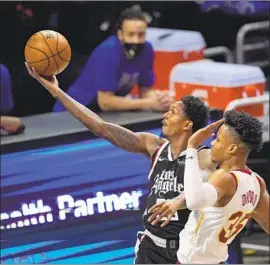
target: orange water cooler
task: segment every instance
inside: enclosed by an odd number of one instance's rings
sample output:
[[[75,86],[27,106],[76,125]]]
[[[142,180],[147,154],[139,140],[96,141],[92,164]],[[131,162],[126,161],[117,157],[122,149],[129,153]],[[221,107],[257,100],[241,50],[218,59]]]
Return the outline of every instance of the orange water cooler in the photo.
[[[170,76],[170,93],[175,96],[175,100],[179,100],[182,96],[189,95],[198,96],[207,102],[210,107],[225,110],[226,107],[232,100],[247,97],[255,97],[263,94],[266,86],[266,79],[260,67],[235,64],[221,63],[206,59],[197,61],[185,63],[176,65],[172,70]],[[242,107],[238,109],[246,112],[254,116],[263,116],[264,112],[263,104],[258,104],[252,106]]]
[[[166,29],[156,28],[148,28],[146,38],[153,46],[154,51],[155,55],[154,60],[154,70],[156,78],[156,82],[154,87],[161,90],[169,90],[169,77],[171,70],[175,65],[179,63],[191,61],[198,60],[203,58],[203,51],[206,45],[203,36],[198,32],[193,31],[177,30]]]
[[[154,51],[154,72],[156,80],[154,87],[155,89],[164,90],[169,90],[169,76],[172,69],[176,64],[186,62],[197,60],[204,58],[203,51],[205,49],[206,45],[205,41],[201,33],[193,31],[152,28],[151,27],[147,29],[146,40],[152,44]],[[136,87],[131,94],[135,95],[137,94],[138,88]]]

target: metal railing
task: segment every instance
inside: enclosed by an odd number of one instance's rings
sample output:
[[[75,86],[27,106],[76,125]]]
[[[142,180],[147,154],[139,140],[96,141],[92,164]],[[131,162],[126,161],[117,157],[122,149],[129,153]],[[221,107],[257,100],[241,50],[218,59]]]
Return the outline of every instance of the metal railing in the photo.
[[[258,104],[264,104],[264,113],[262,117],[258,117],[263,124],[263,141],[265,142],[269,142],[269,130],[270,132],[269,125],[269,94],[265,94],[260,96],[247,98],[236,99],[230,102],[225,109],[225,111],[226,111],[237,108],[246,106],[250,106]]]
[[[262,103],[268,103],[269,101],[269,95],[260,95],[262,96],[253,97],[243,98],[232,100],[227,106],[225,110],[225,111],[241,107],[254,105]]]
[[[207,58],[211,58],[218,55],[223,55],[225,58],[225,62],[228,63],[233,63],[234,59],[233,58],[233,54],[231,50],[224,46],[218,46],[216,47],[208,48],[204,50],[204,56]]]
[[[248,44],[245,43],[245,41],[247,33],[253,32],[256,31],[260,31],[269,29],[270,23],[269,21],[263,21],[261,22],[249,23],[242,26],[239,30],[237,34],[236,41],[236,63],[240,64],[244,64],[255,65],[261,67],[263,67],[269,65],[269,59],[260,61],[253,62],[247,63],[249,62],[245,62],[245,52],[257,50],[267,48],[269,47],[269,40],[266,40],[254,43]]]

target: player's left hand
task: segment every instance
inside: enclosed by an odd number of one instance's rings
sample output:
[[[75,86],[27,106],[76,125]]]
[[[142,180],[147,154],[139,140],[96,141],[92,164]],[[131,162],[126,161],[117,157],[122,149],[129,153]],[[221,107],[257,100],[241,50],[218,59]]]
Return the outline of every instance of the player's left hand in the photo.
[[[216,130],[224,123],[224,119],[221,119],[217,121],[210,124],[204,128],[201,129],[196,132],[189,138],[188,143],[188,148],[196,148],[202,143],[213,135]]]
[[[151,225],[155,225],[159,223],[159,222],[163,222],[161,225],[161,227],[163,227],[167,225],[175,214],[178,209],[178,205],[176,201],[172,199],[173,200],[167,200],[156,204],[149,209],[149,213],[152,213],[150,217],[148,218],[148,222],[151,222]],[[164,219],[165,217],[165,221]]]

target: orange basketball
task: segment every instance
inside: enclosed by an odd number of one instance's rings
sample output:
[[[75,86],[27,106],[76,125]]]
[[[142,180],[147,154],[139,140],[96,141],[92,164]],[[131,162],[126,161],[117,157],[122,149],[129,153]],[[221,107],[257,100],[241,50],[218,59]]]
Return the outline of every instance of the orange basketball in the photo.
[[[35,68],[38,74],[45,76],[49,76],[56,75],[62,72],[68,65],[71,59],[71,49],[69,44],[67,40],[64,36],[57,32],[50,30],[43,30],[34,34],[27,42],[24,53],[26,61],[30,66]]]

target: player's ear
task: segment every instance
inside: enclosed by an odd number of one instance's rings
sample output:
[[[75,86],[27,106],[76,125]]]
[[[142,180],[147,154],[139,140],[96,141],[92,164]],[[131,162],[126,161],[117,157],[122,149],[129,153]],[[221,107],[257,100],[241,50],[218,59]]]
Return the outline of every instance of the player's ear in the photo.
[[[189,131],[192,130],[193,124],[193,122],[189,120],[187,120],[185,125],[184,128],[185,131]]]
[[[238,149],[239,151],[239,146],[236,144],[232,144],[229,149],[229,153],[233,155],[236,153],[237,153]]]

